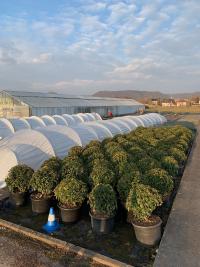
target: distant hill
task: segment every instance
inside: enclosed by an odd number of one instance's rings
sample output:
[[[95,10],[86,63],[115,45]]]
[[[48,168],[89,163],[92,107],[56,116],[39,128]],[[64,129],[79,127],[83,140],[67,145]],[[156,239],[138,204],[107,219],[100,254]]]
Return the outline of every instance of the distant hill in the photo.
[[[176,98],[190,98],[196,96],[200,96],[200,92],[185,93],[171,94],[165,94],[158,91],[146,91],[130,90],[127,90],[123,91],[99,91],[92,96],[104,97],[108,97],[125,98],[132,98],[136,100],[146,99],[155,98],[171,98],[169,97]]]

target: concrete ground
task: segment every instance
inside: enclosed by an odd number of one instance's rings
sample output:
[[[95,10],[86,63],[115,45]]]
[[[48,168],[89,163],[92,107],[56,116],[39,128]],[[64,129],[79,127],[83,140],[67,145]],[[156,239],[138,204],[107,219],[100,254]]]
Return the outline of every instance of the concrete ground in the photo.
[[[95,263],[89,262],[90,261],[84,258],[71,253],[66,253],[62,251],[46,246],[38,242],[36,242],[25,237],[9,231],[5,229],[0,229],[0,267],[28,267],[26,266],[35,267],[80,267],[102,267],[104,266]]]
[[[194,122],[197,126],[198,131],[195,143],[183,176],[181,182],[180,186],[171,211],[159,248],[157,256],[154,263],[154,267],[200,267],[200,126],[198,126],[200,118],[200,115],[190,115],[181,119],[182,121],[187,120]]]

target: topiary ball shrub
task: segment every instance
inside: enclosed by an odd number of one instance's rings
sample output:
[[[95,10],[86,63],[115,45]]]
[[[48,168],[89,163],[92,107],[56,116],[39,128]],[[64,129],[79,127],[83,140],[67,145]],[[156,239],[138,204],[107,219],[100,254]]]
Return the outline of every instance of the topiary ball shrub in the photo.
[[[31,179],[34,172],[32,168],[31,168],[26,165],[18,165],[13,167],[9,170],[8,175],[5,180],[5,181],[10,192],[15,193],[19,192],[22,193],[26,192],[29,188],[29,184],[30,180]]]
[[[175,176],[178,174],[179,167],[178,163],[174,158],[170,156],[167,156],[163,158],[161,162],[162,167],[172,176],[174,177]]]
[[[62,173],[62,179],[64,179],[67,177],[75,177],[78,179],[82,180],[87,183],[88,181],[88,174],[86,169],[85,166],[84,162],[80,157],[76,156],[68,156],[63,159],[62,168],[62,170],[61,175]]]
[[[162,169],[158,168],[154,169],[152,169],[149,171],[142,177],[141,182],[146,185],[148,185],[156,189],[157,189],[158,193],[164,197],[162,198],[164,198],[170,194],[173,189],[174,184],[173,181],[172,177],[168,174],[168,172]]]
[[[90,174],[90,180],[93,186],[95,186],[102,183],[103,184],[109,184],[114,186],[116,183],[116,176],[114,171],[107,165],[101,164],[99,165],[96,163],[95,162],[92,170]]]
[[[59,202],[59,205],[62,207],[70,209],[78,207],[81,207],[82,204],[86,198],[87,194],[87,187],[85,183],[72,177],[71,178],[63,179],[56,187],[54,191],[56,198]]]
[[[170,149],[169,153],[179,164],[183,163],[186,159],[186,157],[185,153],[181,150],[177,148],[174,147]]]
[[[30,186],[34,192],[35,198],[44,198],[52,195],[54,189],[57,184],[57,177],[55,174],[55,172],[50,169],[46,166],[43,166],[34,173],[30,181]]]
[[[79,146],[75,146],[71,148],[68,153],[68,156],[74,156],[81,157],[84,149],[82,148],[84,147]]]
[[[132,214],[133,214],[134,220],[135,220],[139,222],[148,222],[152,213],[157,207],[162,205],[162,198],[156,189],[153,188],[147,185],[142,184],[138,183],[134,183],[129,193],[126,203],[126,207],[128,211]]]
[[[116,195],[111,185],[107,184],[99,184],[93,188],[89,195],[89,202],[91,213],[91,214],[96,216],[108,218],[114,216],[116,212],[117,208],[117,202]]]
[[[43,165],[42,163],[41,168],[45,166],[50,170],[55,173],[56,178],[57,176],[57,181],[60,181],[61,179],[61,174],[62,164],[62,160],[57,157],[53,157],[43,162]]]
[[[139,170],[142,174],[144,174],[150,170],[151,169],[160,167],[160,166],[159,162],[152,158],[148,156],[147,156],[143,158],[142,158],[136,162],[136,164]]]
[[[128,172],[123,175],[119,180],[117,184],[117,191],[119,194],[119,195],[121,202],[125,204],[129,193],[133,182],[139,182],[140,178],[140,174],[139,171],[131,171],[133,172]]]

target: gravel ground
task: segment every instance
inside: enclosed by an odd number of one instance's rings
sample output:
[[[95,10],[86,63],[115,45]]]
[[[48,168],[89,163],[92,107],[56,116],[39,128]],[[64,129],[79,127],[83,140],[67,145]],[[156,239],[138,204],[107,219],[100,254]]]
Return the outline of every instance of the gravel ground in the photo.
[[[24,236],[17,234],[5,229],[0,229],[0,267],[28,267],[26,266],[35,267],[80,267],[102,267],[104,266],[95,263],[89,262],[90,261],[74,254],[68,253],[46,246],[45,245],[27,238]]]

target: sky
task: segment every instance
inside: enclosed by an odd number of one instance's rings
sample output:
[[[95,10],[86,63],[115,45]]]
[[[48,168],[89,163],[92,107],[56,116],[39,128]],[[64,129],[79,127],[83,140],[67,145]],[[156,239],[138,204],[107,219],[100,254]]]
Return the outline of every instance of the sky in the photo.
[[[0,89],[4,89],[28,91],[51,91],[60,93],[79,94],[92,94],[100,90],[156,90],[167,93],[174,93],[200,91],[200,0],[194,0],[99,0],[0,0]]]

